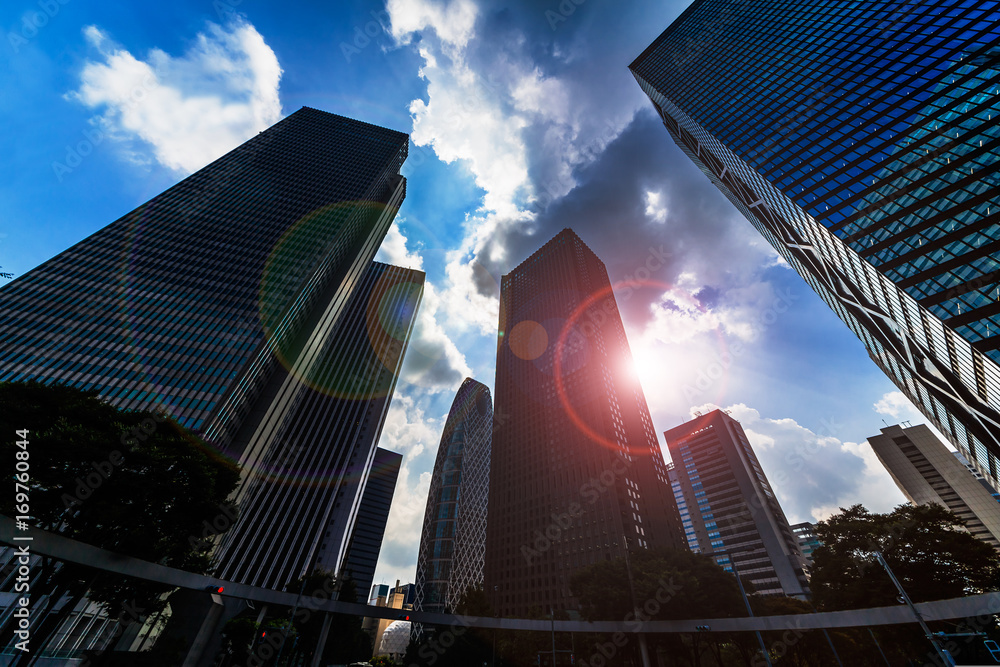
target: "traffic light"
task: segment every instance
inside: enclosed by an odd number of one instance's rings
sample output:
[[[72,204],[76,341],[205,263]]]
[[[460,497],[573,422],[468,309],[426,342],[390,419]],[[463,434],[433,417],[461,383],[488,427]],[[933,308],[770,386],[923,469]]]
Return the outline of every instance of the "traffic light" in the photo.
[[[214,594],[221,594],[225,591],[223,586],[206,586],[205,589],[207,591]]]
[[[694,629],[699,632],[706,632],[710,631],[710,626],[706,625],[699,625]]]

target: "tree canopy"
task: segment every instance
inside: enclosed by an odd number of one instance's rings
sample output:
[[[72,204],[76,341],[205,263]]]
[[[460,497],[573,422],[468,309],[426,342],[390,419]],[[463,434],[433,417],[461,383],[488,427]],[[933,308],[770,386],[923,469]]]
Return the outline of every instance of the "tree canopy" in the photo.
[[[900,505],[888,514],[872,513],[859,503],[816,525],[816,534],[823,545],[814,551],[811,584],[815,602],[824,610],[848,609],[897,604],[898,593],[884,569],[875,558],[874,551],[880,551],[911,599],[916,602],[965,596],[997,589],[1000,582],[1000,558],[992,547],[963,530],[964,521],[940,505]]]
[[[0,433],[14,434],[15,430],[27,430],[29,472],[30,524],[118,553],[195,572],[205,572],[210,566],[205,524],[213,526],[208,534],[224,532],[235,520],[235,510],[224,503],[238,482],[238,467],[168,416],[154,412],[121,410],[99,399],[96,393],[58,384],[0,382]],[[137,588],[143,590],[150,609],[161,587],[104,576],[92,583],[89,598],[111,605],[110,613],[134,597]],[[12,437],[5,437],[0,445],[5,460],[14,460],[16,446]],[[0,513],[14,515],[14,498],[8,494],[0,497]]]

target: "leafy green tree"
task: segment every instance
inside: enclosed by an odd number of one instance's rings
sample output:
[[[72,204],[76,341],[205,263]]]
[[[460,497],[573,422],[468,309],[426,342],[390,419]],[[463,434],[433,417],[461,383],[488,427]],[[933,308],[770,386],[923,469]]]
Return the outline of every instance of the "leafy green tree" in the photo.
[[[889,514],[872,513],[860,505],[855,505],[817,524],[816,533],[823,545],[814,551],[811,586],[816,604],[823,610],[833,610],[895,605],[898,594],[888,575],[873,555],[876,550],[880,551],[911,599],[916,602],[965,596],[997,589],[1000,584],[1000,559],[994,549],[963,530],[964,520],[937,504],[899,505]]]
[[[816,533],[823,545],[814,551],[811,585],[815,602],[822,611],[896,605],[898,593],[885,570],[875,558],[874,552],[879,550],[913,602],[959,597],[996,590],[1000,584],[1000,559],[994,549],[963,530],[964,520],[939,505],[900,505],[887,514],[873,513],[857,504],[817,524]],[[875,640],[893,663],[903,664],[908,660],[926,658],[930,646],[916,625],[882,626],[869,632],[853,633],[852,643],[870,654],[875,649]],[[953,630],[955,624],[944,624],[936,629]],[[993,630],[990,623],[979,630]]]
[[[712,558],[682,550],[647,550],[630,555],[631,583],[624,559],[596,563],[577,572],[571,579],[571,589],[580,600],[584,618],[588,620],[659,620],[745,616],[745,608],[735,578],[716,564]],[[694,634],[684,638],[674,635],[647,638],[650,651],[655,652],[657,645],[671,655],[686,655],[690,665],[701,665],[705,652],[710,651],[719,661],[729,639],[713,635]],[[577,653],[586,656],[590,647],[606,648],[603,654],[610,653],[607,636],[585,641],[586,649]],[[628,643],[615,652],[616,657],[629,652],[637,660],[639,642],[630,636]],[[635,593],[634,606],[631,593],[634,588]]]
[[[210,566],[207,543],[200,541],[205,522],[216,521],[226,500],[238,482],[238,467],[167,416],[151,412],[121,410],[100,400],[96,393],[58,384],[0,382],[0,432],[13,434],[16,430],[27,429],[31,524],[111,551],[194,572],[206,572]],[[45,558],[33,595],[49,594],[52,601],[68,593],[73,604],[86,593],[91,600],[102,603],[110,616],[133,622],[164,607],[161,597],[170,587],[107,574],[101,576],[90,569]],[[20,449],[10,437],[0,442],[0,456],[12,461]],[[33,635],[41,640],[62,618],[52,613]],[[13,495],[0,495],[0,514],[17,515]]]

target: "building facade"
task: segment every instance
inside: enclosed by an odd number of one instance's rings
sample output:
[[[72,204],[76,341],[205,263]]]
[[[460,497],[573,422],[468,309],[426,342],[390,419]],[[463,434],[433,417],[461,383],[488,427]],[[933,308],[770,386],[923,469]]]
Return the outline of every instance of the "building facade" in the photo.
[[[0,381],[34,380],[96,390],[102,399],[122,408],[164,411],[242,467],[238,491],[239,518],[216,546],[217,577],[280,590],[317,567],[340,573],[372,467],[377,442],[422,292],[424,274],[372,261],[405,195],[405,180],[398,172],[407,155],[408,135],[304,107],[94,234],[0,289]],[[205,598],[191,593],[176,614],[200,619]],[[192,620],[190,630],[197,633],[200,621]]]
[[[694,505],[690,507],[691,522],[702,554],[711,555],[727,571],[736,571],[743,580],[751,582],[757,593],[764,595],[783,595],[805,598],[809,593],[805,571],[806,565],[799,544],[739,422],[718,409],[664,432],[683,495]]]
[[[340,317],[315,348],[321,369],[310,382],[301,382],[290,374],[283,383],[282,390],[268,405],[269,412],[256,422],[251,439],[254,455],[245,454],[243,475],[237,493],[241,511],[232,529],[223,535],[216,553],[220,578],[280,588],[314,568],[343,574],[348,549],[376,452],[377,446],[422,291],[423,273],[373,262],[350,296]]]
[[[822,544],[819,540],[815,533],[815,524],[808,522],[805,522],[791,525],[792,532],[796,536],[801,552],[810,567],[813,563],[813,552]]]
[[[996,168],[1000,150],[1000,98],[998,94],[1000,15],[993,0],[921,0],[898,7],[890,3],[830,3],[821,6],[772,0],[697,0],[629,66],[634,76],[652,102],[674,140],[865,344],[872,359],[971,462],[996,483],[1000,438],[1000,173]]]
[[[684,495],[679,476],[674,463],[671,462],[667,464],[668,477],[678,510],[688,549],[694,553],[701,553],[700,545],[695,531],[690,509]]]
[[[679,517],[642,389],[636,379],[626,336],[604,265],[573,231],[566,228],[502,279],[493,440],[491,460],[485,572],[486,593],[501,616],[523,616],[533,612],[576,612],[578,604],[568,585],[574,570],[596,562],[623,557],[627,550],[683,546]]]
[[[933,503],[946,507],[964,520],[968,531],[1000,551],[1000,506],[995,497],[995,490],[971,472],[962,458],[948,449],[926,425],[904,428],[898,424],[881,429],[881,434],[866,439],[904,496],[915,505]]]
[[[377,447],[368,477],[363,487],[363,493],[347,550],[340,572],[342,578],[350,578],[356,585],[358,603],[365,603],[373,580],[402,460],[403,455]],[[335,536],[331,531],[325,538],[331,539]]]
[[[466,589],[483,586],[490,462],[493,422],[493,408],[489,387],[467,377],[457,392],[443,430],[429,488],[417,561],[414,608],[419,611],[454,612]]]

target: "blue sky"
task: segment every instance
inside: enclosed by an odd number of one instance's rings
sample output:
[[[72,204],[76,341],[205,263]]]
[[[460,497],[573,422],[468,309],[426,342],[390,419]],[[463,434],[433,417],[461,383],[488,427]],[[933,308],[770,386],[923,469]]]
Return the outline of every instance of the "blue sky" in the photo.
[[[379,258],[427,271],[427,285],[416,332],[380,443],[405,455],[376,581],[412,580],[426,493],[440,430],[455,390],[467,374],[493,387],[499,278],[564,227],[572,227],[606,263],[612,282],[645,279],[642,290],[615,290],[655,425],[660,433],[690,418],[692,410],[723,406],[744,424],[791,522],[819,519],[857,501],[881,512],[904,500],[863,440],[885,425],[922,418],[868,358],[863,346],[673,144],[626,67],[683,9],[687,2],[608,3],[597,0],[490,3],[474,0],[387,0],[289,5],[258,0],[116,5],[75,0],[11,1],[1,7],[0,151],[0,267],[19,275],[65,249],[301,106],[310,106],[411,133],[407,197]]]

